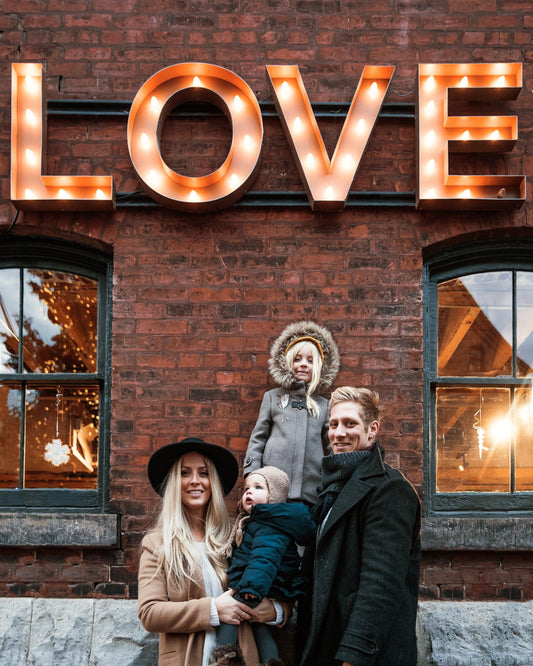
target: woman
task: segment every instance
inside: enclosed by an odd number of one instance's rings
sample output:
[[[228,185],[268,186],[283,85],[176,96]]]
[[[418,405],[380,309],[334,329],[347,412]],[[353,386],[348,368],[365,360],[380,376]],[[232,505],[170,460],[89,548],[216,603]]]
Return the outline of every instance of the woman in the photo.
[[[239,625],[239,642],[247,664],[255,666],[259,661],[250,626],[245,620],[265,621],[274,619],[276,612],[268,600],[254,610],[234,599],[231,591],[224,592],[227,582],[225,557],[220,553],[229,536],[231,526],[224,499],[237,480],[239,472],[237,460],[228,450],[196,438],[187,438],[179,442],[162,447],[153,454],[148,465],[148,474],[151,485],[164,498],[156,527],[143,538],[139,572],[138,615],[146,630],[159,633],[159,664],[172,664],[178,666],[206,666],[216,642],[215,629],[221,622]]]

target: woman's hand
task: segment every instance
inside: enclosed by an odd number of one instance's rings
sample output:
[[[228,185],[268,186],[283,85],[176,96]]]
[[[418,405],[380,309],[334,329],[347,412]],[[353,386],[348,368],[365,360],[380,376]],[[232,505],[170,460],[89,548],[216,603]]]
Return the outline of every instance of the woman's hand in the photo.
[[[248,620],[252,617],[252,612],[249,607],[233,598],[233,590],[229,590],[214,599],[220,621],[230,624],[236,625],[240,624],[241,621]]]
[[[248,609],[250,612],[252,621],[261,623],[270,622],[276,619],[276,612],[273,604],[271,600],[265,597],[257,606],[252,609]]]

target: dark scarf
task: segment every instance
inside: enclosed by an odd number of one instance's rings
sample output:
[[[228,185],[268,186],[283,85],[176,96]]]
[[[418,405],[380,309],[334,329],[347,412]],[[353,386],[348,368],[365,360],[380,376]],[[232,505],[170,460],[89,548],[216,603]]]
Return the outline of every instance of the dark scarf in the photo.
[[[338,495],[355,470],[369,458],[373,451],[364,450],[335,454],[331,454],[323,458],[322,462],[321,477],[321,485],[319,489],[319,498],[312,511],[312,518],[317,525],[321,524],[327,515]]]

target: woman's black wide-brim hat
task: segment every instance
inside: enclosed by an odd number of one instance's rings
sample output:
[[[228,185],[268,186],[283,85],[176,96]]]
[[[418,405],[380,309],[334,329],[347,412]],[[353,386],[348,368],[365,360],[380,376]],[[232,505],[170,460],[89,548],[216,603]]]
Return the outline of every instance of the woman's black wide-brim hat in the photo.
[[[153,488],[159,495],[163,495],[164,489],[164,483],[173,464],[184,454],[191,451],[195,451],[208,458],[213,462],[218,473],[224,493],[228,494],[236,483],[239,473],[239,465],[237,460],[231,452],[223,447],[206,442],[200,438],[188,437],[180,441],[164,446],[153,453],[148,464],[148,477]]]

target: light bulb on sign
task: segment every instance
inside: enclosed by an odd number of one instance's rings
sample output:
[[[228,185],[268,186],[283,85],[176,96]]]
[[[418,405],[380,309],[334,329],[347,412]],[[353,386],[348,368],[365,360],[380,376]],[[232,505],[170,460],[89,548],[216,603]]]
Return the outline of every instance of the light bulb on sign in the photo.
[[[459,87],[465,88],[463,87],[468,87],[469,83],[469,80],[467,76],[463,76],[459,83]]]
[[[36,115],[34,113],[31,109],[27,108],[25,111],[25,117],[27,122],[31,125],[35,126],[37,121],[36,119]]]
[[[369,93],[372,98],[374,98],[377,96],[378,92],[378,87],[377,82],[374,81],[371,85],[369,89]]]
[[[290,86],[287,81],[283,81],[280,88],[280,92],[282,97],[286,98],[290,96],[291,90]]]
[[[361,135],[365,132],[366,128],[366,122],[364,118],[360,118],[357,123],[356,126],[356,132]]]
[[[433,90],[435,87],[435,80],[433,75],[430,75],[426,80],[424,84],[425,89],[429,91]]]
[[[426,105],[425,109],[426,115],[430,116],[434,114],[435,112],[435,102],[434,100],[430,100]]]
[[[26,148],[25,153],[26,161],[31,165],[35,165],[37,161],[37,160],[34,153],[30,148]]]
[[[198,76],[194,76],[193,81],[192,83],[193,87],[201,87],[202,84],[200,79]]]
[[[243,104],[242,100],[239,95],[235,95],[233,102],[233,106],[234,110],[238,112],[242,110],[243,106]]]
[[[140,138],[140,144],[143,149],[146,150],[150,147],[150,140],[146,132],[142,132]]]
[[[296,133],[300,133],[302,129],[302,123],[301,119],[298,115],[294,120],[293,125],[293,131]]]
[[[189,194],[189,200],[192,202],[196,202],[199,200],[199,196],[196,190],[191,190]]]
[[[470,132],[469,130],[465,130],[462,135],[462,140],[469,140],[470,138]]]
[[[313,154],[312,153],[308,153],[306,157],[306,166],[310,168],[314,167],[315,163],[315,159]]]
[[[491,139],[493,140],[497,140],[500,138],[500,134],[499,130],[494,130],[491,135]]]

